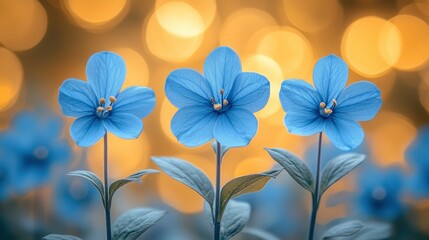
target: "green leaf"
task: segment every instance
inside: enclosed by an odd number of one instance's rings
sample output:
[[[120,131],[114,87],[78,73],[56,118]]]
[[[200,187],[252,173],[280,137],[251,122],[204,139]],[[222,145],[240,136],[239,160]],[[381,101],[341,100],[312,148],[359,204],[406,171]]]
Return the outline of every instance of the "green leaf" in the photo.
[[[222,188],[220,200],[220,209],[218,218],[220,222],[221,221],[223,213],[228,203],[232,198],[248,193],[256,192],[261,190],[271,178],[275,178],[283,169],[281,168],[277,168],[269,171],[258,174],[253,174],[239,177],[234,179],[230,181]]]
[[[146,231],[152,226],[161,218],[165,215],[165,211],[149,208],[137,208],[128,211],[118,217],[112,226],[112,234],[114,240],[133,240],[137,239]]]
[[[204,206],[203,213],[204,215],[207,219],[211,227],[214,228],[214,216],[212,208],[209,203],[208,204],[205,200],[204,202]]]
[[[354,235],[360,231],[364,226],[362,222],[356,220],[352,220],[350,221],[342,222],[332,227],[325,232],[322,237],[323,240],[326,240],[339,237],[349,237]]]
[[[158,170],[150,169],[144,169],[146,170],[142,170],[131,175],[126,178],[122,179],[120,179],[112,183],[109,188],[109,199],[110,199],[108,208],[110,209],[112,201],[114,194],[118,189],[127,184],[131,182],[140,183],[142,182],[142,179],[141,179],[144,175],[156,173],[160,173],[159,172]]]
[[[104,207],[106,208],[106,199],[104,191],[104,186],[100,179],[96,176],[93,172],[84,170],[81,170],[77,171],[70,172],[66,175],[73,176],[77,176],[85,179],[88,180],[96,187],[100,194],[103,202]]]
[[[226,153],[231,147],[222,146],[221,144],[221,158],[223,158]],[[211,144],[212,147],[216,155],[217,153],[217,141],[213,141]]]
[[[222,240],[227,240],[240,232],[244,227],[247,223],[250,217],[251,208],[249,204],[245,202],[240,202],[231,200],[226,208],[224,213],[224,217],[221,222],[221,236]]]
[[[306,163],[297,156],[290,152],[286,150],[278,148],[264,148],[276,162],[277,161],[289,174],[293,179],[305,189],[312,193],[313,193],[313,187],[314,179],[312,174],[309,168]]]
[[[52,234],[50,234],[42,238],[42,240],[80,240],[82,239],[74,236],[68,235]]]
[[[389,223],[373,222],[365,222],[365,226],[364,227],[357,235],[352,238],[355,240],[371,240],[388,239],[391,237],[392,233],[392,227]]]
[[[320,192],[320,196],[332,185],[353,170],[363,162],[366,156],[361,154],[347,153],[349,154],[344,154],[337,157],[329,161],[323,171],[321,181]]]
[[[242,230],[242,233],[244,233],[248,235],[250,235],[262,240],[280,240],[279,238],[266,231],[262,229],[256,228],[247,228],[247,227]]]
[[[212,206],[214,199],[214,190],[211,182],[207,176],[199,169],[193,165],[185,161],[178,158],[168,157],[152,157],[152,159],[161,169],[165,173],[174,179],[186,185],[195,191],[200,195]]]

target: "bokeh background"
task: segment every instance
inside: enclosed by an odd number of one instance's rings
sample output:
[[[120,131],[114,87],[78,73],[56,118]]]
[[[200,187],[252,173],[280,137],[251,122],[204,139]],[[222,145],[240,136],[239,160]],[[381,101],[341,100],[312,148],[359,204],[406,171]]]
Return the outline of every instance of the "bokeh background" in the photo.
[[[202,169],[213,181],[215,157],[209,144],[195,148],[188,148],[180,144],[170,132],[170,121],[176,110],[166,98],[163,90],[166,77],[174,69],[188,67],[201,71],[205,57],[218,45],[231,46],[240,56],[244,71],[256,71],[268,77],[271,83],[271,97],[266,107],[258,113],[259,131],[248,147],[230,150],[223,163],[222,183],[235,177],[270,169],[275,164],[262,147],[282,147],[294,152],[314,167],[316,152],[316,136],[302,137],[289,134],[283,124],[283,112],[278,97],[281,81],[296,77],[312,83],[312,69],[317,59],[332,53],[342,57],[349,65],[349,83],[364,79],[374,82],[382,90],[383,106],[373,121],[362,123],[366,134],[364,144],[353,151],[368,154],[367,162],[353,174],[336,184],[323,198],[317,221],[319,231],[333,219],[346,217],[370,222],[387,223],[392,229],[391,239],[429,239],[429,129],[424,125],[429,124],[429,1],[425,0],[145,0],[18,0],[0,0],[0,239],[37,239],[49,233],[73,234],[86,239],[104,239],[104,217],[100,199],[96,191],[83,181],[64,176],[67,171],[87,168],[102,177],[102,146],[100,142],[89,148],[79,148],[70,138],[68,128],[72,120],[61,115],[57,100],[58,88],[65,79],[73,77],[86,80],[85,69],[87,59],[96,52],[106,50],[120,54],[126,60],[127,76],[124,87],[134,85],[149,86],[155,90],[157,103],[154,112],[144,119],[145,129],[137,140],[125,140],[109,135],[110,175],[112,179],[123,178],[140,169],[155,167],[148,157],[169,155],[186,159]],[[144,236],[148,239],[211,239],[210,228],[202,213],[203,201],[197,194],[162,174],[146,176],[142,185],[126,185],[116,196],[113,205],[113,218],[132,207],[149,206],[168,210],[168,214]],[[240,198],[251,203],[253,212],[248,227],[263,229],[281,239],[304,239],[307,231],[310,201],[310,196],[288,177],[285,172],[275,180],[271,181],[263,191]],[[341,153],[324,138],[323,162]],[[235,239],[252,239],[242,233]]]

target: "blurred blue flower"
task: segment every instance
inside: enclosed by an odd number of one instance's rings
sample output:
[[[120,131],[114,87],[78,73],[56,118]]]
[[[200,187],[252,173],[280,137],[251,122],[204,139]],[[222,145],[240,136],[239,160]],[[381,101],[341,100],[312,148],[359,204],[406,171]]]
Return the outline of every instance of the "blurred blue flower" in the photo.
[[[77,118],[70,127],[70,133],[73,139],[79,146],[86,147],[94,144],[105,135],[106,130],[122,138],[131,139],[139,136],[143,128],[142,118],[146,116],[153,110],[155,103],[155,97],[154,93],[150,88],[142,87],[129,87],[119,93],[125,79],[125,74],[126,70],[124,61],[119,55],[108,52],[101,52],[95,54],[89,58],[87,65],[86,71],[88,82],[75,79],[67,79],[60,88],[58,100],[64,115]]]
[[[240,60],[237,54],[231,49],[227,47],[219,47],[209,54],[204,64],[204,76],[192,69],[183,68],[174,71],[166,78],[165,91],[168,98],[176,107],[180,108],[173,118],[171,124],[172,131],[179,141],[187,146],[198,146],[208,142],[214,138],[224,146],[237,147],[247,145],[256,133],[258,124],[257,120],[253,113],[263,108],[268,101],[270,84],[268,80],[260,74],[248,72],[242,72]]]
[[[324,131],[335,146],[343,150],[349,150],[357,147],[363,141],[364,133],[357,121],[366,121],[372,119],[376,114],[381,106],[382,102],[379,89],[373,83],[365,81],[356,82],[345,88],[348,76],[348,68],[346,63],[341,59],[334,55],[330,55],[319,60],[316,64],[313,73],[313,77],[315,88],[303,80],[298,80],[292,79],[284,81],[280,92],[280,100],[284,109],[287,113],[284,120],[286,126],[291,133],[306,136]]]
[[[429,134],[429,126],[425,126],[420,128],[416,138],[413,142],[408,148],[406,152],[407,161],[409,162],[413,172],[409,179],[409,186],[411,191],[414,196],[419,197],[429,197]]]
[[[64,221],[84,228],[86,224],[90,223],[91,210],[98,204],[99,199],[99,195],[96,189],[92,186],[90,182],[81,179],[65,176],[54,186],[53,199],[53,208],[58,217]]]
[[[8,175],[11,179],[13,190],[19,193],[24,193],[33,188],[39,187],[47,183],[53,174],[54,167],[70,162],[72,155],[71,148],[65,139],[59,138],[63,127],[63,123],[59,117],[50,112],[40,109],[34,112],[21,112],[13,119],[11,128],[1,133],[0,134],[0,151],[2,152],[0,162],[5,162],[12,165],[8,169],[12,171],[4,175]]]
[[[13,171],[12,163],[8,159],[5,155],[6,153],[2,150],[4,149],[0,149],[0,197],[0,201],[2,201],[9,198],[12,194],[12,188],[13,180],[11,175]]]
[[[357,179],[357,187],[355,200],[355,204],[351,205],[352,210],[357,211],[358,214],[383,220],[392,220],[400,216],[404,212],[404,207],[401,202],[401,199],[404,188],[404,177],[402,171],[398,168],[394,167],[386,168],[378,168],[374,166],[368,166],[364,169],[360,169]]]

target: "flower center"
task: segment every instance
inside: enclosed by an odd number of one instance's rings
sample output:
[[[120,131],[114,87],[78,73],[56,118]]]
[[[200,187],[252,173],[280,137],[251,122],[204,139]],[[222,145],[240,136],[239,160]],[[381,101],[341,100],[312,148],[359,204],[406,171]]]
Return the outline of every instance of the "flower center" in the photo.
[[[113,108],[113,104],[117,101],[115,97],[114,96],[110,96],[109,98],[110,104],[106,106],[106,102],[105,98],[101,98],[99,101],[99,105],[96,110],[97,116],[101,118],[105,118],[109,115]]]
[[[385,199],[387,195],[386,190],[382,187],[377,187],[373,189],[372,194],[373,199],[378,200],[376,201],[381,201]]]
[[[320,108],[319,113],[324,117],[328,117],[332,114],[334,110],[337,105],[337,103],[336,99],[333,99],[329,105],[325,105],[327,104],[325,102],[321,102],[319,106]]]
[[[49,150],[44,146],[40,146],[36,147],[33,151],[33,154],[35,158],[35,159],[40,160],[44,161],[43,160],[47,159],[47,158],[49,154]]]
[[[220,103],[216,102],[216,100],[212,97],[210,101],[213,106],[214,109],[219,112],[222,112],[227,109],[224,108],[228,105],[229,101],[226,99],[224,99],[224,89],[221,89],[220,91],[221,99]]]

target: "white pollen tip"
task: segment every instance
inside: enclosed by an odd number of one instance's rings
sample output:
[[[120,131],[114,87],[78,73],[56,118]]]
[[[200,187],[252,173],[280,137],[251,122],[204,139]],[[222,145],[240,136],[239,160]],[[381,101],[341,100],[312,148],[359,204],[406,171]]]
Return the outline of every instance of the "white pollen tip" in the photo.
[[[107,111],[111,111],[112,110],[112,106],[107,106],[106,109]]]
[[[220,104],[214,104],[213,107],[215,110],[220,110],[222,107],[222,105]]]
[[[101,105],[105,103],[105,99],[103,98],[102,97],[99,101],[99,102]]]
[[[110,95],[109,99],[111,103],[117,102],[115,101],[117,100],[116,97],[112,96],[111,96]]]
[[[100,112],[104,111],[104,107],[99,107],[98,106],[97,111]]]
[[[229,103],[227,99],[225,99],[224,98],[223,103],[224,106],[228,104]]]
[[[319,107],[323,109],[326,108],[326,104],[323,102],[321,102],[319,106],[321,106]]]
[[[333,110],[328,108],[326,108],[325,107],[324,112],[329,115],[330,114],[334,111]]]

